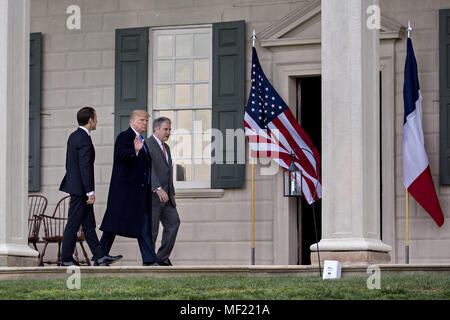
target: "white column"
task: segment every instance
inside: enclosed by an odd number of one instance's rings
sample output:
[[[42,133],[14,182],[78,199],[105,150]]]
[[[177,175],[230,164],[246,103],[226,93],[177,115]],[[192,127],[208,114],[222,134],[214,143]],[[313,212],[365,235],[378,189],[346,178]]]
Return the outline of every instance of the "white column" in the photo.
[[[322,165],[323,190],[322,215],[322,240],[318,243],[323,259],[333,259],[350,264],[389,262],[389,252],[392,248],[380,241],[380,155],[379,120],[379,30],[369,28],[367,22],[371,15],[366,12],[370,5],[379,5],[379,0],[322,0],[322,109]],[[313,261],[317,262],[317,256],[314,252],[310,255]],[[315,243],[310,249],[316,251]]]
[[[28,247],[27,206],[28,182],[28,134],[29,84],[29,33],[30,7],[29,0],[0,0],[0,137],[0,266],[21,266],[36,265],[38,252]]]

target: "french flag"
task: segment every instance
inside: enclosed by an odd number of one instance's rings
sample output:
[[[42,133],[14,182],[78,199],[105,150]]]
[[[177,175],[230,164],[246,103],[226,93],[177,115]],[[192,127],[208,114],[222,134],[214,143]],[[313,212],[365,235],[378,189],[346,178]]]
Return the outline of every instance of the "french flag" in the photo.
[[[422,108],[421,104],[422,98],[420,91],[418,78],[417,65],[411,39],[407,38],[407,53],[405,67],[404,92],[404,125],[402,146],[403,154],[403,182],[405,187],[412,196],[432,217],[439,227],[443,225],[444,219],[442,211],[437,196],[432,179],[429,163],[424,145],[424,139],[422,127]]]

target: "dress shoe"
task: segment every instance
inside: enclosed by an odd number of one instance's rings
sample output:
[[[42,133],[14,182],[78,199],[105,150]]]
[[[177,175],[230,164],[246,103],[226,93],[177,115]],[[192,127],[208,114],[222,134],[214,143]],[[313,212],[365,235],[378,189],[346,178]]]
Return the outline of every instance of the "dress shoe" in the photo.
[[[114,261],[117,260],[121,259],[124,256],[120,255],[114,256],[106,255],[105,256]],[[94,262],[98,260],[93,256],[90,260]]]
[[[144,261],[143,266],[160,266],[160,264],[156,262],[145,262]]]
[[[61,266],[79,266],[79,263],[75,261],[61,261]]]
[[[114,256],[107,255],[105,256],[114,261],[121,259],[123,256],[121,255]]]
[[[158,262],[159,265],[164,266],[172,266],[172,264],[170,260],[171,259],[168,259],[162,262]]]
[[[94,262],[94,266],[108,266],[112,263],[120,259],[122,257],[118,257],[104,256],[104,257],[97,259],[98,260]]]

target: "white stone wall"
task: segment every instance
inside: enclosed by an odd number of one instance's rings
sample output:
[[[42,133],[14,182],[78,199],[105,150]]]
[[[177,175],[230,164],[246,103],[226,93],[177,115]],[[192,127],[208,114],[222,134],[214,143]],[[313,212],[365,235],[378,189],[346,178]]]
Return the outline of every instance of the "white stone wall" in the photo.
[[[380,0],[381,13],[407,26],[410,19],[413,29],[411,36],[418,65],[420,87],[423,98],[422,104],[423,110],[423,127],[426,149],[434,182],[445,220],[444,225],[438,228],[434,221],[411,197],[409,204],[410,263],[450,263],[450,186],[439,186],[439,9],[450,9],[450,0],[430,0],[426,1],[418,0]],[[406,37],[396,43],[395,51],[396,55],[395,70],[395,118],[396,190],[396,230],[397,240],[395,244],[397,255],[395,263],[404,263],[405,229],[405,191],[402,178],[402,147],[404,107],[403,99],[404,68],[406,53]]]
[[[165,26],[208,23],[238,20],[245,20],[249,37],[253,29],[260,31],[308,1],[262,0],[254,1],[210,0],[36,0],[31,0],[31,32],[43,32],[43,43],[42,142],[41,193],[50,199],[47,213],[51,213],[57,202],[65,194],[57,190],[65,171],[65,152],[67,137],[76,127],[76,111],[83,105],[89,105],[97,109],[98,121],[97,130],[91,134],[96,150],[96,201],[95,210],[97,224],[100,225],[105,210],[112,165],[114,130],[114,61],[115,29],[120,28],[148,26]],[[178,199],[178,209],[182,221],[177,242],[171,259],[176,264],[250,264],[251,232],[250,196],[251,192],[249,165],[246,172],[246,185],[244,189],[226,190],[222,198],[200,199]],[[274,264],[274,250],[286,250],[282,248],[274,248],[274,217],[277,213],[275,198],[282,196],[278,188],[274,188],[275,177],[260,177],[257,165],[256,189],[256,264]],[[142,263],[136,240],[118,237],[111,254],[124,254],[121,264],[132,265]],[[81,7],[81,30],[66,30],[66,7],[72,3]],[[260,49],[259,56],[268,77],[272,76],[269,53]],[[251,60],[251,42],[249,38],[247,54],[248,66]],[[54,254],[55,247],[48,254]]]

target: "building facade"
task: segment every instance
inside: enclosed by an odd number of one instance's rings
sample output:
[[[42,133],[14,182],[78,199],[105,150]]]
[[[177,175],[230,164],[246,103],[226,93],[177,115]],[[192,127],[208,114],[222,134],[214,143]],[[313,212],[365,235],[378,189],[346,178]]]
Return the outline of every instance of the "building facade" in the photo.
[[[97,109],[98,125],[92,136],[96,152],[96,219],[99,226],[105,211],[112,166],[115,135],[126,127],[130,110],[139,108],[147,109],[152,118],[165,114],[174,121],[170,144],[174,155],[177,201],[181,224],[171,260],[176,265],[241,265],[250,263],[251,241],[251,169],[247,143],[243,144],[245,164],[234,162],[226,168],[211,164],[211,129],[239,129],[250,86],[251,34],[254,29],[258,38],[255,44],[264,72],[318,147],[322,160],[323,198],[315,208],[323,257],[337,258],[346,263],[403,263],[405,258],[405,191],[402,180],[403,78],[406,44],[405,28],[410,19],[423,99],[423,125],[425,144],[436,189],[445,218],[449,219],[450,188],[439,175],[447,171],[439,161],[443,156],[440,140],[448,132],[440,107],[443,94],[439,80],[447,69],[439,60],[444,54],[440,47],[444,37],[439,21],[440,10],[450,8],[450,0],[362,0],[232,0],[29,0],[16,10],[25,22],[29,14],[29,32],[40,41],[40,46],[30,45],[32,66],[34,53],[42,58],[37,69],[39,82],[30,74],[30,102],[39,100],[22,113],[24,127],[29,125],[30,139],[26,129],[19,134],[24,151],[30,146],[30,157],[23,160],[22,175],[29,175],[31,193],[46,195],[49,214],[64,194],[57,190],[65,171],[65,149],[68,135],[76,128],[76,113],[81,106],[88,105]],[[255,191],[255,236],[256,264],[315,264],[315,237],[311,210],[302,200],[283,197],[282,171],[272,162],[259,160],[256,164]],[[448,221],[440,228],[414,200],[410,198],[410,263],[450,263],[450,235]],[[26,224],[10,213],[13,209],[26,214],[26,203],[7,204],[12,195],[6,181],[2,185],[5,204],[0,215],[5,222],[0,234],[1,255],[34,256],[32,252],[11,251],[11,242],[23,242],[23,228],[14,232],[22,236],[9,235],[8,226]],[[117,238],[111,253],[124,255],[122,265],[140,265],[140,254],[136,239]],[[12,179],[7,168],[19,166],[6,158],[2,160],[2,181]],[[14,148],[16,133],[9,131],[4,135],[6,150]],[[3,13],[0,21],[13,22],[11,17]],[[29,193],[24,185],[18,187],[24,196]],[[12,7],[12,1],[3,0],[2,5]],[[58,248],[49,248],[48,255],[55,254]],[[23,166],[30,167],[29,173],[23,173]],[[235,141],[244,141],[237,132]],[[9,68],[12,61],[4,58]],[[380,13],[377,27],[377,7]],[[5,102],[2,108],[12,108]]]

